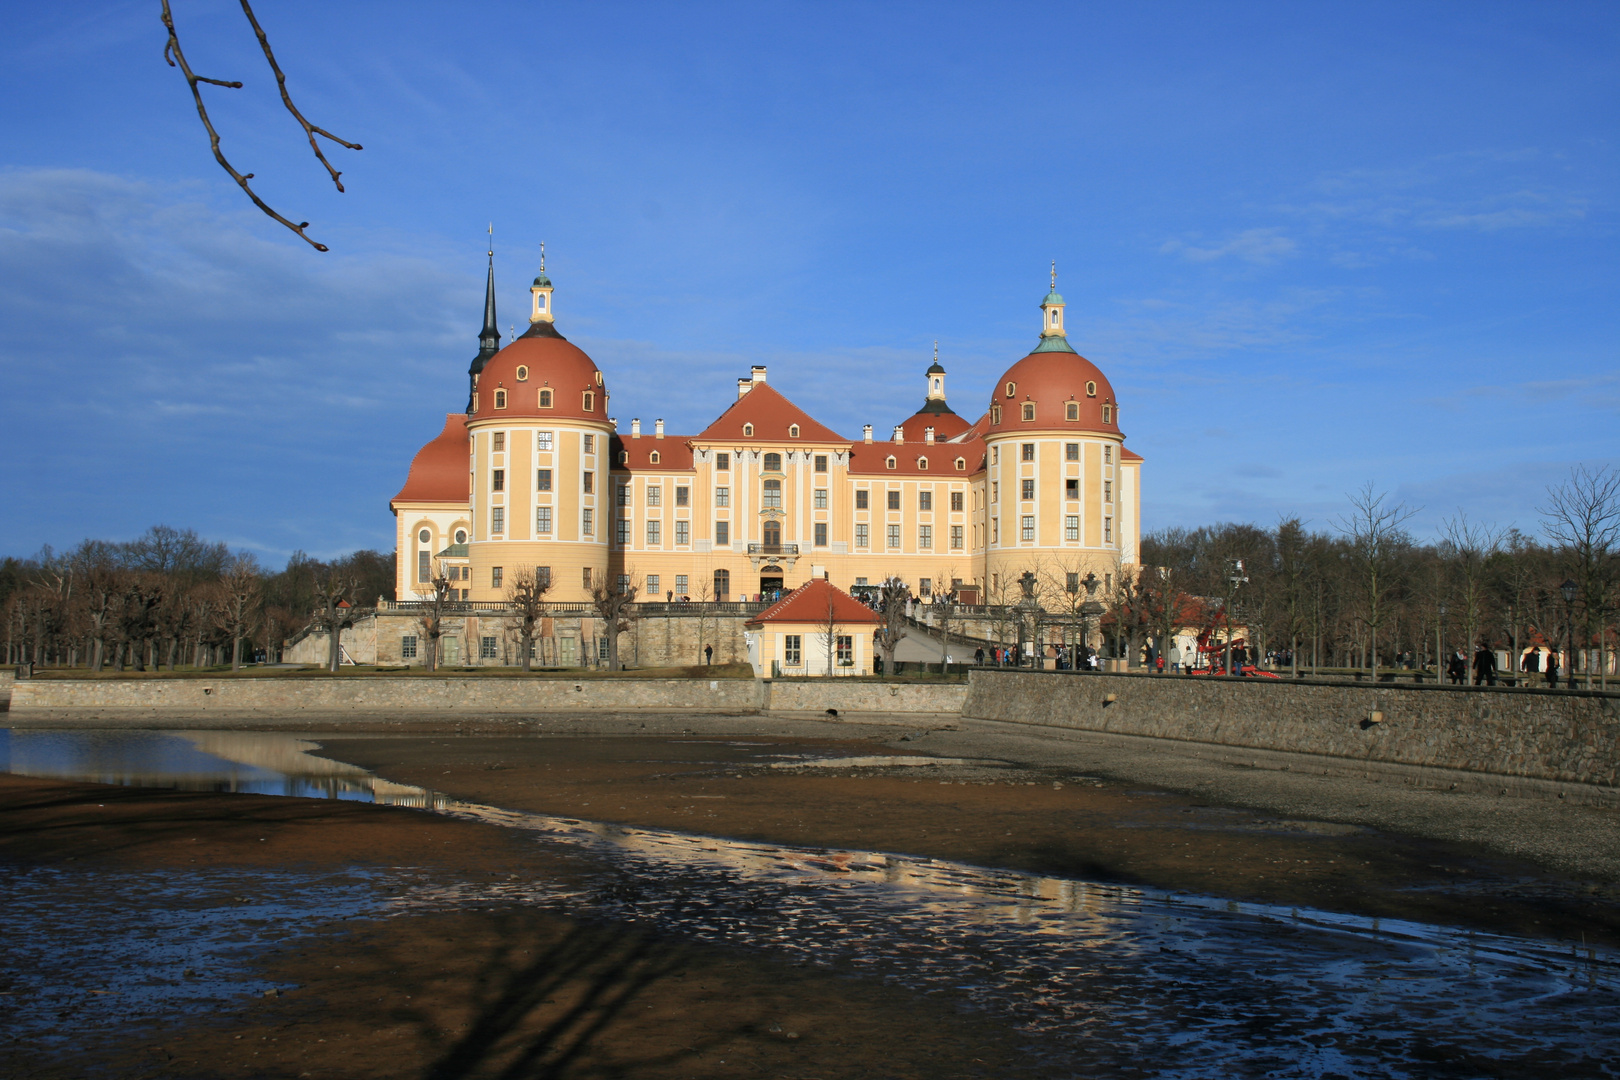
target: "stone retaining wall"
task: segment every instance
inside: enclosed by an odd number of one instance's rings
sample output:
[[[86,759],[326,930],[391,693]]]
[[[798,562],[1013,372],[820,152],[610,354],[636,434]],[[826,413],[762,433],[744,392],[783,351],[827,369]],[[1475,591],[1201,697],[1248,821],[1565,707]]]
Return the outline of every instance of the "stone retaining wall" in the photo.
[[[773,712],[823,713],[832,707],[841,713],[927,713],[960,716],[969,689],[966,683],[896,683],[857,681],[849,679],[806,678],[789,680],[767,680],[768,694],[766,707]]]
[[[1620,785],[1620,694],[1384,684],[1360,686],[1299,681],[975,669],[962,711],[966,717],[1252,748],[1608,786]]]

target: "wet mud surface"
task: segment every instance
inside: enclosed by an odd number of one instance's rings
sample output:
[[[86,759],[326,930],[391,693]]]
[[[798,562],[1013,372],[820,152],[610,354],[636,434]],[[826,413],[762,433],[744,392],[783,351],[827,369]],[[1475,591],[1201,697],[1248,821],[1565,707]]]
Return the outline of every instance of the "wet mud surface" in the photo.
[[[1265,813],[1067,771],[1011,768],[987,759],[885,766],[899,751],[870,739],[417,737],[323,740],[324,754],[467,802],[443,815],[361,803],[143,790],[0,776],[0,902],[31,929],[13,937],[0,985],[0,1073],[9,1076],[783,1076],[1611,1076],[1620,1032],[1613,883],[1583,882],[1478,849],[1354,824]]]

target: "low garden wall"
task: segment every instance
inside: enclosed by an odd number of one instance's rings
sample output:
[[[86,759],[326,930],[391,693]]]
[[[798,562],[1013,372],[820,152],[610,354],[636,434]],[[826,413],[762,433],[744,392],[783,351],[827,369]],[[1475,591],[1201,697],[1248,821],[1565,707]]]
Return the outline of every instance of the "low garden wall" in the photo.
[[[1391,763],[1615,787],[1620,784],[1620,693],[1384,684],[1350,685],[1306,681],[974,669],[961,714],[973,718]]]

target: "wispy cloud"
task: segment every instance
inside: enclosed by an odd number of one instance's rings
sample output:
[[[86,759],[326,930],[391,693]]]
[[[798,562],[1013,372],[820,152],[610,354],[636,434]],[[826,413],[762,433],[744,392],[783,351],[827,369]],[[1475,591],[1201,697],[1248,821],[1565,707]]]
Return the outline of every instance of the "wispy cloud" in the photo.
[[[1160,252],[1178,254],[1192,262],[1212,262],[1230,257],[1250,263],[1269,264],[1294,255],[1298,246],[1295,240],[1276,228],[1253,228],[1241,232],[1223,242],[1210,245],[1202,245],[1194,240],[1172,239],[1161,244]]]

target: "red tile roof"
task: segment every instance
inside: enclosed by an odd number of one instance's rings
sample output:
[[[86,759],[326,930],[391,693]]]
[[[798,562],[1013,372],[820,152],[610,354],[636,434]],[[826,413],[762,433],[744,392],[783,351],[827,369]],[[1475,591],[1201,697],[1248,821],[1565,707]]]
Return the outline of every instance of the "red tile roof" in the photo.
[[[840,624],[875,624],[882,621],[878,614],[824,579],[816,578],[799,587],[744,624],[750,628],[770,623],[827,624],[830,602],[834,618]]]
[[[445,426],[440,434],[422,448],[413,460],[404,486],[391,502],[435,502],[456,503],[465,508],[470,498],[469,441],[465,413],[446,414]]]
[[[966,442],[952,442],[928,444],[920,441],[897,444],[891,441],[853,444],[848,472],[852,475],[869,476],[901,475],[947,479],[966,479],[979,469],[984,457],[983,443],[976,439]],[[889,469],[886,461],[891,455],[896,459],[895,468]],[[963,459],[966,468],[959,471],[956,466],[957,459]],[[920,460],[926,460],[927,468],[922,467]]]
[[[750,438],[779,443],[790,439],[789,428],[796,423],[801,428],[797,441],[815,443],[830,443],[847,446],[850,441],[816,421],[767,383],[760,382],[753,385],[749,392],[727,409],[696,438],[698,442],[721,441],[736,441]],[[743,434],[743,425],[753,423],[755,433],[750,437]]]
[[[1141,455],[1126,447],[1121,446],[1120,455],[1122,461],[1140,461],[1144,460]]]
[[[616,471],[667,472],[694,471],[694,457],[689,436],[666,435],[663,439],[645,435],[638,438],[614,435],[611,441],[611,469]],[[655,450],[660,454],[660,461],[654,464],[649,457]]]

